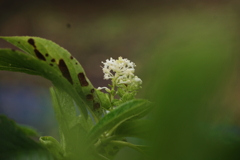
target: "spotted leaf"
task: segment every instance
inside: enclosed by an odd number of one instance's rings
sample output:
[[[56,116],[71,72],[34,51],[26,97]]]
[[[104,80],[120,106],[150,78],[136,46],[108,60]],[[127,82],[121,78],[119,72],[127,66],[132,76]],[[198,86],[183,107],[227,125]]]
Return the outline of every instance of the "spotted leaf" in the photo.
[[[38,60],[40,64],[45,64],[43,68],[52,72],[54,74],[59,76],[50,79],[51,76],[44,74],[46,76],[55,84],[60,79],[65,79],[65,83],[61,85],[66,85],[74,90],[74,92],[70,94],[68,90],[67,93],[71,95],[77,103],[79,107],[83,106],[89,110],[97,122],[100,118],[102,114],[100,101],[97,96],[96,96],[91,92],[94,88],[93,86],[87,77],[84,70],[80,64],[69,52],[52,41],[37,37],[32,37],[24,36],[20,37],[14,36],[16,37],[0,37],[5,40],[14,45],[22,50],[27,53],[28,57],[34,58]],[[42,75],[43,73],[34,71],[32,74]],[[84,116],[87,117],[87,112],[81,107],[82,112],[84,112]],[[77,100],[80,96],[81,102]],[[76,93],[78,96],[72,95]],[[38,67],[43,67],[42,65]],[[33,69],[37,70],[36,68]]]

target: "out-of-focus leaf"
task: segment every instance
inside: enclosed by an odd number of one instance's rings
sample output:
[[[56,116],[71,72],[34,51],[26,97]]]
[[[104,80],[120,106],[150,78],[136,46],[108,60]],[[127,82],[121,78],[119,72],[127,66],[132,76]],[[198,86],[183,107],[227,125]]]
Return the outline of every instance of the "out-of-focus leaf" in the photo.
[[[17,126],[15,122],[14,121],[9,119],[5,116],[0,115],[0,159],[5,160],[21,160],[25,159],[32,160],[53,160],[53,158],[47,150],[40,144],[28,137],[29,136],[27,133],[23,132],[23,130],[21,127]]]
[[[22,125],[18,125],[19,129],[23,132],[28,136],[32,137],[37,136],[39,136],[36,130],[28,126]]]
[[[151,131],[148,135],[152,142],[152,160],[158,159],[179,160],[193,159],[195,160],[212,159],[216,160],[231,159],[228,153],[228,149],[215,139],[209,137],[210,127],[214,122],[210,121],[219,113],[219,108],[222,104],[221,91],[226,91],[222,86],[226,87],[226,83],[232,75],[234,67],[233,55],[235,46],[234,41],[235,37],[233,21],[231,22],[235,16],[230,16],[226,13],[217,11],[213,13],[219,15],[219,19],[212,19],[213,14],[204,9],[203,12],[196,11],[186,12],[178,11],[172,16],[167,16],[165,20],[166,25],[165,36],[163,39],[156,39],[156,41],[147,52],[152,54],[146,65],[146,76],[149,85],[146,88],[147,95],[155,104],[153,115],[154,122],[151,126]]]
[[[44,137],[40,137],[39,141],[40,139],[40,141],[57,160],[62,160],[64,157],[64,152],[61,146],[57,140],[50,136],[42,136]]]
[[[101,141],[100,145],[95,145],[96,149],[98,153],[110,159],[113,159],[120,150],[125,147],[129,147],[140,152],[145,155],[147,155],[147,151],[149,151],[149,147],[142,145],[137,145],[127,142],[125,137],[131,137],[145,139],[149,139],[148,135],[150,130],[149,126],[151,125],[151,121],[144,119],[138,119],[132,120],[132,119],[122,123],[117,127],[113,133],[113,136],[111,136],[103,140],[99,141],[100,143]]]
[[[67,93],[55,87],[56,88],[50,88],[51,95],[55,113],[59,126],[60,137],[61,143],[60,141],[61,147],[64,151],[64,155],[72,155],[75,157],[80,156],[84,156],[84,152],[83,154],[80,149],[84,147],[84,140],[86,136],[86,132],[91,129],[87,127],[86,123],[82,118],[77,116],[73,100]]]
[[[127,142],[122,141],[118,141],[114,140],[115,141],[112,141],[109,143],[119,147],[129,147],[145,155],[146,155],[146,153],[149,149],[149,147],[147,146],[141,145],[137,145]]]
[[[134,120],[126,121],[119,125],[114,133],[116,135],[122,137],[133,137],[142,138],[144,139],[149,137],[147,136],[150,130],[149,126],[153,123],[152,121],[145,119],[136,119],[138,120]]]
[[[149,109],[150,107],[150,102],[146,100],[138,99],[134,99],[136,100],[129,101],[119,106],[115,109],[106,115],[92,128],[87,137],[87,141],[90,145],[95,142],[102,133],[108,130],[110,130],[119,125],[125,121],[136,116],[144,111]]]

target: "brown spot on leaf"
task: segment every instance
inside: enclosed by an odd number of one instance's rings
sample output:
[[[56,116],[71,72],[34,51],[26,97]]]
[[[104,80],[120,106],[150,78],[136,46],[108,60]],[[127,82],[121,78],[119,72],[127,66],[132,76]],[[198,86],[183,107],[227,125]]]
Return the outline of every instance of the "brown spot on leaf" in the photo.
[[[36,49],[34,49],[34,51],[38,59],[39,58],[41,60],[47,61],[46,60],[46,59],[41,52],[40,52]]]
[[[34,47],[35,48],[36,48],[34,40],[31,38],[29,40],[28,38],[28,43]]]
[[[88,86],[89,85],[84,74],[84,72],[83,74],[82,72],[78,74],[78,78],[81,85],[82,86]]]
[[[52,59],[51,62],[55,62],[55,59]]]
[[[90,92],[92,93],[96,92],[95,91],[94,87],[93,90],[92,88]]]
[[[50,54],[46,53],[45,56],[48,57],[49,55]]]
[[[72,84],[73,84],[73,80],[72,79],[69,71],[66,64],[63,59],[60,59],[59,62],[58,66],[60,70],[61,71],[63,76]]]
[[[50,64],[50,66],[53,66],[53,64]]]
[[[14,52],[17,50],[14,49],[10,49]]]
[[[70,59],[73,59],[73,56],[70,56]]]
[[[87,100],[93,100],[93,95],[91,94],[87,94],[89,95],[86,95]]]

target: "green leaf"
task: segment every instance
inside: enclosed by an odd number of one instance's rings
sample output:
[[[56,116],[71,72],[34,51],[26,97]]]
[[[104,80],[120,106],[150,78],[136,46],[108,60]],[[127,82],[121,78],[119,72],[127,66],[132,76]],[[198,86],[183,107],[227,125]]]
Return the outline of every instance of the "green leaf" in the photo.
[[[18,125],[19,129],[23,132],[28,136],[34,137],[39,136],[36,130],[31,127],[23,125]]]
[[[126,101],[128,101],[134,98],[136,94],[137,93],[127,93],[123,95],[121,99],[125,102]]]
[[[36,58],[28,54],[23,53],[19,51],[13,51],[9,49],[1,49],[0,52],[0,59],[2,59],[0,62],[0,69],[2,70],[15,71],[20,71],[29,74],[33,74],[42,76],[45,78],[50,80],[56,86],[57,86],[63,90],[65,90],[68,94],[72,96],[78,105],[81,112],[84,116],[84,117],[88,117],[87,112],[84,101],[79,95],[78,93],[69,82],[65,79],[61,73],[60,73],[54,68],[48,64],[43,61],[40,61]]]
[[[106,131],[110,130],[121,124],[123,122],[130,119],[147,110],[149,110],[150,106],[150,102],[146,100],[140,99],[134,99],[136,100],[129,101],[121,105],[106,115],[92,128],[87,137],[87,140],[90,146],[91,145],[100,137],[101,133],[102,134]]]
[[[5,116],[1,115],[0,118],[0,159],[5,159],[3,160],[11,159],[18,160],[22,159],[37,160],[53,160],[53,158],[47,150],[40,144],[30,138],[29,138],[27,133],[23,132],[23,128],[16,125],[14,121],[9,119]]]
[[[121,104],[121,100],[117,99],[113,99],[112,102],[112,106],[119,106]]]
[[[101,155],[101,156],[111,160],[114,159],[114,158],[122,148],[126,147],[125,146],[121,145],[112,144],[110,140],[109,142],[105,143],[101,143],[101,144],[97,146],[95,145],[96,154],[94,155]],[[120,138],[122,139],[118,139],[118,141],[123,141],[126,139]]]
[[[85,146],[84,143],[83,143],[87,133],[90,129],[89,126],[92,126],[88,123],[87,125],[83,118],[78,116],[77,115],[73,101],[73,99],[65,92],[55,87],[56,88],[50,88],[54,109],[59,126],[61,149],[62,147],[64,151],[64,155],[68,155],[71,154],[76,156],[80,154],[80,153],[85,154],[79,151]]]
[[[32,57],[19,51],[8,49],[0,49],[0,70],[12,71],[19,72],[23,72],[29,74],[37,75],[41,75],[41,73],[34,69],[34,67],[31,61],[34,61],[35,63],[35,59]]]
[[[151,126],[152,122],[150,120],[144,119],[136,119],[138,120],[134,120],[126,121],[119,125],[119,126],[114,133],[116,135],[120,137],[134,137],[146,139],[149,137],[147,136],[150,130],[149,126]]]
[[[111,103],[109,99],[108,93],[104,93],[99,90],[96,89],[95,92],[98,94],[96,94],[98,97],[100,101],[101,106],[106,109],[108,110],[111,106]]]
[[[120,86],[117,90],[117,94],[120,98],[121,97],[126,93]]]
[[[50,90],[50,91],[52,98],[53,106],[55,111],[56,117],[59,122],[60,123],[63,119],[66,124],[69,130],[71,128],[71,124],[76,123],[77,115],[73,99],[65,92],[55,87],[56,88],[51,87]]]
[[[60,160],[64,158],[64,152],[61,146],[57,140],[50,136],[42,136],[44,137],[40,137],[39,141],[40,139],[40,141],[48,150],[55,158],[55,159]]]
[[[4,63],[2,70],[23,71],[26,73],[33,74],[41,75],[48,79],[52,81],[54,85],[64,90],[73,97],[81,111],[86,120],[88,116],[86,108],[90,111],[94,118],[96,122],[101,118],[102,112],[100,102],[97,96],[93,96],[94,88],[90,81],[88,79],[84,70],[80,64],[69,52],[53,42],[42,38],[25,36],[23,37],[0,37],[3,39],[14,45],[29,54],[28,58],[29,57],[34,58],[39,61],[33,69],[31,64],[31,71],[26,71],[25,67],[22,66],[22,62],[13,69],[6,66],[10,63],[1,62]],[[13,60],[10,64],[16,64]],[[24,61],[24,60],[21,56],[21,60]],[[11,56],[9,59],[13,58]]]

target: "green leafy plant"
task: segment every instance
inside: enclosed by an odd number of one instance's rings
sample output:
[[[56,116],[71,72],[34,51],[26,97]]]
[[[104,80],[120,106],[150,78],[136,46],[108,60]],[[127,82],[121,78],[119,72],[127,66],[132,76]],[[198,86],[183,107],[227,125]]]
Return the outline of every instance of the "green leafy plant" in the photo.
[[[114,158],[120,149],[127,146],[145,154],[146,146],[138,145],[127,142],[125,137],[133,137],[144,138],[142,133],[148,121],[142,118],[148,113],[151,108],[150,102],[143,99],[136,99],[135,96],[142,83],[141,79],[134,75],[134,68],[136,65],[128,60],[121,57],[117,60],[111,59],[103,62],[104,79],[110,79],[113,84],[109,84],[109,88],[105,87],[94,88],[92,84],[87,77],[85,72],[80,63],[66,50],[51,41],[36,37],[0,37],[22,50],[21,51],[10,49],[0,49],[0,70],[4,70],[24,73],[41,76],[51,81],[54,85],[50,89],[54,110],[59,126],[60,142],[50,136],[40,137],[40,143],[33,141],[30,137],[29,133],[36,133],[31,129],[19,127],[13,122],[5,117],[1,117],[0,130],[0,136],[5,135],[9,133],[16,137],[13,139],[0,140],[1,146],[5,146],[5,150],[0,149],[0,158],[9,158],[28,157],[28,148],[34,151],[34,159],[54,159],[58,160],[79,159],[102,159],[109,160]],[[79,110],[80,114],[76,111],[75,104]],[[27,146],[22,148],[21,143]],[[9,153],[4,153],[6,149]],[[103,88],[106,92],[101,91]],[[22,136],[19,140],[18,136]]]

